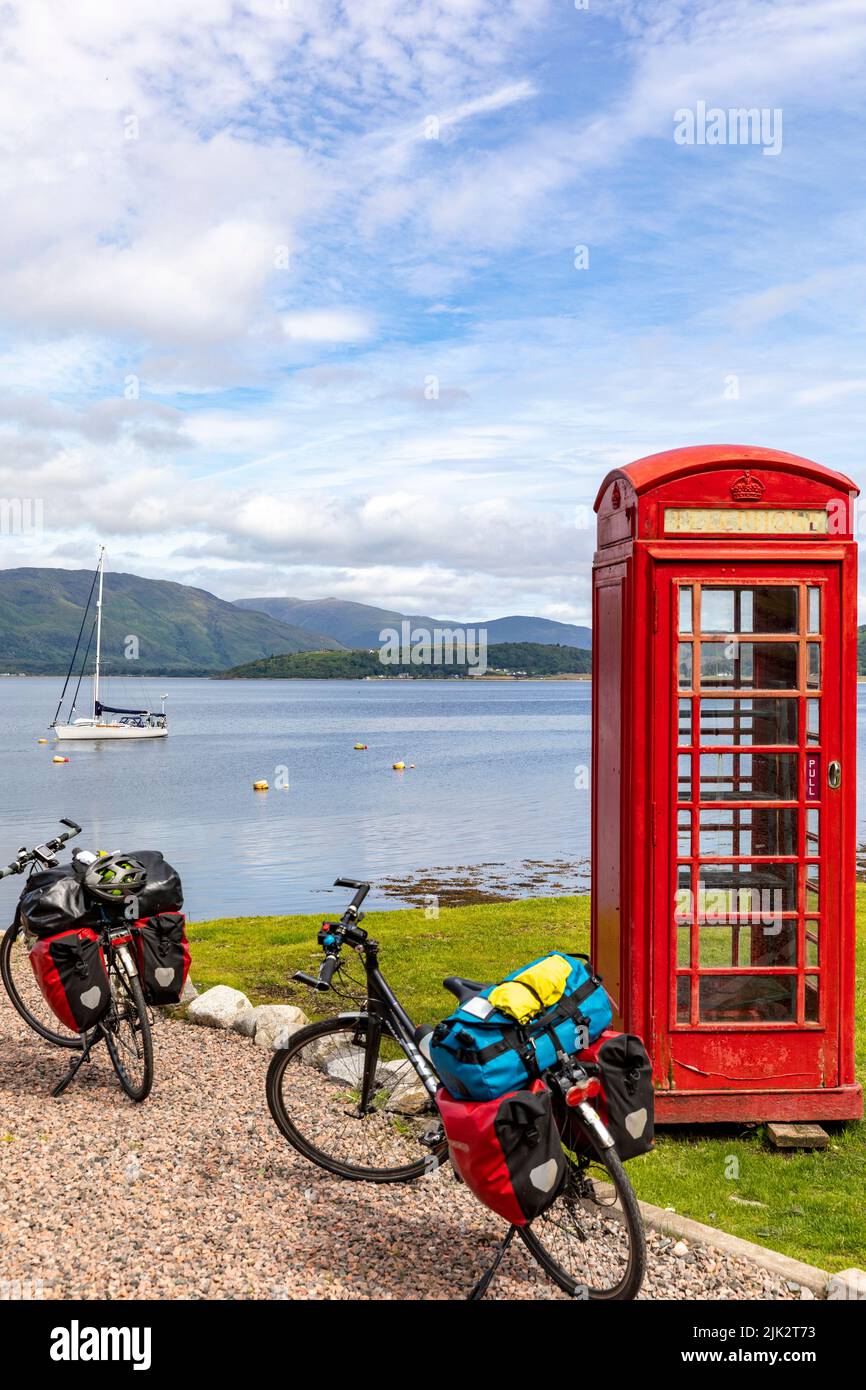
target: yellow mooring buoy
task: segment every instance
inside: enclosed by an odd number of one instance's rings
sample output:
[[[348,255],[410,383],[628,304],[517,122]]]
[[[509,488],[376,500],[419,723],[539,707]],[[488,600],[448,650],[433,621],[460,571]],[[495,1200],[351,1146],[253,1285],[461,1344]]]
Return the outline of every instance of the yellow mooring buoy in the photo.
[[[258,780],[253,783],[253,789],[257,791],[267,791],[269,788],[269,783],[265,780]]]
[[[53,763],[57,764],[62,763],[69,763],[69,757],[56,755],[52,758]]]
[[[39,738],[38,741],[39,744],[47,744],[49,740],[46,738]]]
[[[357,743],[353,746],[355,750],[368,750],[368,745],[361,743]]]
[[[393,770],[405,770],[405,762],[399,761],[392,764]]]

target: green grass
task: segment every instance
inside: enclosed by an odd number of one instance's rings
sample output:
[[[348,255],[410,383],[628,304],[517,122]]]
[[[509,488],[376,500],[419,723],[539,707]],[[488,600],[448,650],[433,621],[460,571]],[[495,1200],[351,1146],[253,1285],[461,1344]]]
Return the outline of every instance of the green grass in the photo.
[[[832,1146],[825,1152],[783,1154],[766,1148],[760,1128],[667,1130],[659,1136],[655,1151],[628,1164],[632,1180],[641,1198],[830,1270],[866,1265],[866,1124],[829,1125]],[[437,919],[426,919],[423,909],[370,913],[364,923],[381,944],[383,971],[414,1019],[434,1022],[450,1010],[450,998],[440,984],[446,974],[457,973],[487,981],[556,946],[570,951],[588,951],[589,897],[526,900],[521,902],[443,909]],[[314,941],[321,919],[313,916],[216,920],[192,925],[193,979],[200,989],[222,982],[244,990],[254,1002],[297,1002],[309,1013],[340,1010],[340,1003],[328,994],[320,999],[288,979],[296,968],[314,972],[322,956]],[[858,1067],[861,1081],[866,1064],[866,886],[858,887]],[[732,1197],[762,1205],[740,1205]]]

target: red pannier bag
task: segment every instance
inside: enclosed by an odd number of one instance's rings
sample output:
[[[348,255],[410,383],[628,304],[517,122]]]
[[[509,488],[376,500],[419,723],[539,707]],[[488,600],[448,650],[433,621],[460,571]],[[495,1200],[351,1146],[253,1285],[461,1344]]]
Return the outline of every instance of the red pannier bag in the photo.
[[[185,916],[178,912],[162,912],[146,918],[139,919],[132,925],[132,935],[135,947],[140,978],[145,998],[151,1005],[160,1006],[174,1004],[180,1001],[190,966],[190,953],[185,931]]]
[[[513,1091],[489,1101],[457,1101],[442,1087],[436,1097],[449,1147],[449,1154],[456,1173],[479,1200],[514,1226],[524,1226],[539,1216],[556,1200],[564,1175],[566,1161],[554,1115],[550,1091],[542,1080],[535,1080],[529,1089]]]
[[[605,1030],[595,1041],[577,1055],[575,1060],[601,1081],[602,1092],[589,1103],[595,1107],[614,1140],[619,1158],[624,1161],[649,1151],[654,1145],[654,1097],[651,1062],[641,1039],[635,1035]],[[580,1142],[582,1131],[576,1127],[574,1139]]]
[[[29,959],[41,993],[60,1022],[74,1032],[86,1032],[97,1024],[107,1012],[110,1001],[109,981],[98,934],[91,928],[79,928],[36,940],[30,950]]]

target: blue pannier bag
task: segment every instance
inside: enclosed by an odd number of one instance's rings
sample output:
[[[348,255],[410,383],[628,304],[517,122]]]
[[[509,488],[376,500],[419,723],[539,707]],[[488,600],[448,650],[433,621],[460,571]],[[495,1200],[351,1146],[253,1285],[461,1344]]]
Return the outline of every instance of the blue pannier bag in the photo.
[[[468,998],[432,1031],[429,1047],[430,1060],[451,1096],[478,1101],[491,1100],[536,1079],[555,1064],[560,1053],[571,1057],[596,1040],[613,1021],[609,998],[586,958],[553,951]]]

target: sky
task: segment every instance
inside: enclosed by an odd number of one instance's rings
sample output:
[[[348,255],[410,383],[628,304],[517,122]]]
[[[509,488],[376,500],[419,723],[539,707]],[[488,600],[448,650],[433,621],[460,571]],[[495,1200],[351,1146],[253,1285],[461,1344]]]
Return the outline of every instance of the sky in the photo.
[[[147,5],[6,0],[0,12],[0,498],[38,502],[42,525],[0,533],[0,565],[92,566],[103,542],[112,568],[199,585],[227,599],[256,595],[333,596],[466,621],[526,612],[581,623],[589,620],[594,493],[609,468],[661,449],[708,442],[753,443],[807,455],[866,484],[862,453],[866,388],[865,7],[861,0],[576,0],[254,0],[149,0]],[[782,146],[680,142],[675,113],[705,107],[776,111]]]

